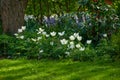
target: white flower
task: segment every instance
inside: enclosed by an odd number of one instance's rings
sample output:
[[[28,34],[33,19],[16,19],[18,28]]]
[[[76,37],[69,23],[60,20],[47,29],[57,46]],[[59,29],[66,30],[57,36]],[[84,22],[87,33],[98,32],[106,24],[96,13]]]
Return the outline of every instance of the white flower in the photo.
[[[51,44],[53,47],[54,43],[55,42],[50,42],[50,46]]]
[[[79,33],[74,33],[74,35],[73,33],[74,37],[78,37],[79,35]]]
[[[32,38],[31,40],[35,42],[38,41],[36,39]]]
[[[40,33],[44,31],[44,29],[40,28],[39,29]]]
[[[46,34],[46,37],[49,37],[51,35]]]
[[[22,28],[20,29],[25,30],[26,28],[26,26],[22,26]]]
[[[28,15],[28,16],[30,19],[34,19],[34,16],[32,15]]]
[[[74,42],[70,42],[70,44],[68,46],[69,49],[71,49],[75,48]]]
[[[82,47],[81,46],[80,51],[84,51],[85,49],[86,48]]]
[[[28,17],[25,13],[24,20],[27,21],[28,21]]]
[[[105,8],[106,11],[108,11],[108,8]]]
[[[71,43],[70,41],[70,45],[73,45],[74,44],[73,40]]]
[[[13,35],[18,36],[18,34],[16,33]]]
[[[70,52],[65,52],[66,55],[70,55]]]
[[[87,40],[86,44],[87,42],[87,44],[91,44],[92,40]]]
[[[78,41],[81,41],[82,39],[81,35],[80,37],[79,35],[77,38]]]
[[[107,34],[103,34],[103,37],[107,37]]]
[[[55,33],[54,31],[50,33],[51,36],[55,36],[56,35],[56,31]]]
[[[22,29],[18,29],[18,33],[21,33],[22,31]]]
[[[64,39],[63,39],[59,41],[62,43],[60,44],[64,45],[68,43],[68,40]]]
[[[65,33],[65,31],[61,32],[58,32],[59,37],[60,36],[63,36]]]
[[[23,39],[24,39],[24,36],[21,36],[18,38]]]
[[[71,40],[75,40],[75,37],[74,36],[70,36],[69,39]]]
[[[43,50],[40,50],[39,53],[43,53]]]
[[[43,39],[42,38],[42,37],[38,37],[37,40]]]
[[[80,44],[76,44],[76,48],[80,48],[82,46]]]
[[[44,35],[48,34],[44,31],[44,32],[41,33]]]
[[[71,45],[69,45],[70,50],[71,49],[75,48],[75,45],[73,44]]]
[[[98,7],[97,5],[97,9],[100,9],[99,5]]]

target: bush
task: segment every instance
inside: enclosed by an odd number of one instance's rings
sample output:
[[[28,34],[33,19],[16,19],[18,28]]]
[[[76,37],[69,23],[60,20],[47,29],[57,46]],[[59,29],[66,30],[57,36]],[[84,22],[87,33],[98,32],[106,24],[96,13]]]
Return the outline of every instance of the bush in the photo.
[[[15,52],[16,50],[18,54],[19,53],[23,54],[29,58],[39,58],[37,59],[46,58],[58,59],[67,58],[69,56],[70,56],[71,51],[73,51],[75,49],[79,49],[85,46],[81,43],[82,38],[83,37],[78,34],[80,33],[68,34],[64,31],[56,32],[57,31],[52,31],[52,30],[47,32],[46,29],[40,28],[37,29],[33,32],[32,33],[28,31],[26,31],[22,30],[27,27],[23,26],[22,27],[22,28],[17,31],[19,32],[15,34],[17,39],[18,39],[15,47]]]
[[[1,35],[0,36],[0,56],[7,57],[11,57],[13,54],[13,48],[12,48],[14,44],[14,39],[16,39],[12,37],[4,34],[3,34]]]
[[[102,60],[113,60],[111,61],[119,60],[120,58],[120,41],[119,34],[120,36],[120,31],[118,32],[117,33],[112,35],[110,40],[107,39],[109,38],[105,38],[101,39],[100,43],[97,45],[96,49],[98,58],[100,59],[103,58]]]
[[[115,34],[112,35],[111,41],[111,45],[113,49],[114,53],[113,55],[112,55],[115,60],[120,60],[120,36],[119,38],[120,34],[120,28],[119,31]]]
[[[74,53],[73,51],[71,56],[74,61],[95,61],[97,54],[96,56],[96,52],[94,48],[89,45],[87,45],[86,48],[83,48],[84,50],[81,49],[81,51],[79,50],[74,50]]]

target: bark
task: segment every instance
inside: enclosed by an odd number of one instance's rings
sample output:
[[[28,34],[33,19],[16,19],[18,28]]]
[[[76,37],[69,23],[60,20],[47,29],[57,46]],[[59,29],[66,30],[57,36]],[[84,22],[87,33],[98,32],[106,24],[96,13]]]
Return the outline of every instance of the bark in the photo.
[[[27,0],[0,0],[0,11],[2,22],[3,33],[12,34],[16,33],[18,29],[19,28],[24,25],[24,11],[27,5]]]

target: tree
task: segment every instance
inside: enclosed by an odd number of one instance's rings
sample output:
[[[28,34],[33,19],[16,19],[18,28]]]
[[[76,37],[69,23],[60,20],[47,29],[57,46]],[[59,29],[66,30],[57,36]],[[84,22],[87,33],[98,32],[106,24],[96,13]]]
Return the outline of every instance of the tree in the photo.
[[[23,24],[24,26],[24,11],[27,6],[27,2],[29,1],[25,0],[0,0],[0,13],[2,21],[2,25],[3,33],[11,34],[15,34],[13,33],[17,32],[18,28],[20,28]]]

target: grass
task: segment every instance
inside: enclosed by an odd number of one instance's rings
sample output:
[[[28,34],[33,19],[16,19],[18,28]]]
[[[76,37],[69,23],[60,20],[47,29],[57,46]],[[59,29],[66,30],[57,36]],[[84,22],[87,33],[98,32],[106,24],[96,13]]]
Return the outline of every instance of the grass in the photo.
[[[0,80],[120,80],[120,64],[119,62],[115,63],[102,63],[84,62],[75,62],[68,60],[57,61],[47,60],[39,60],[41,61],[33,60],[28,60],[20,59],[14,60],[2,59],[4,60],[0,60]]]

